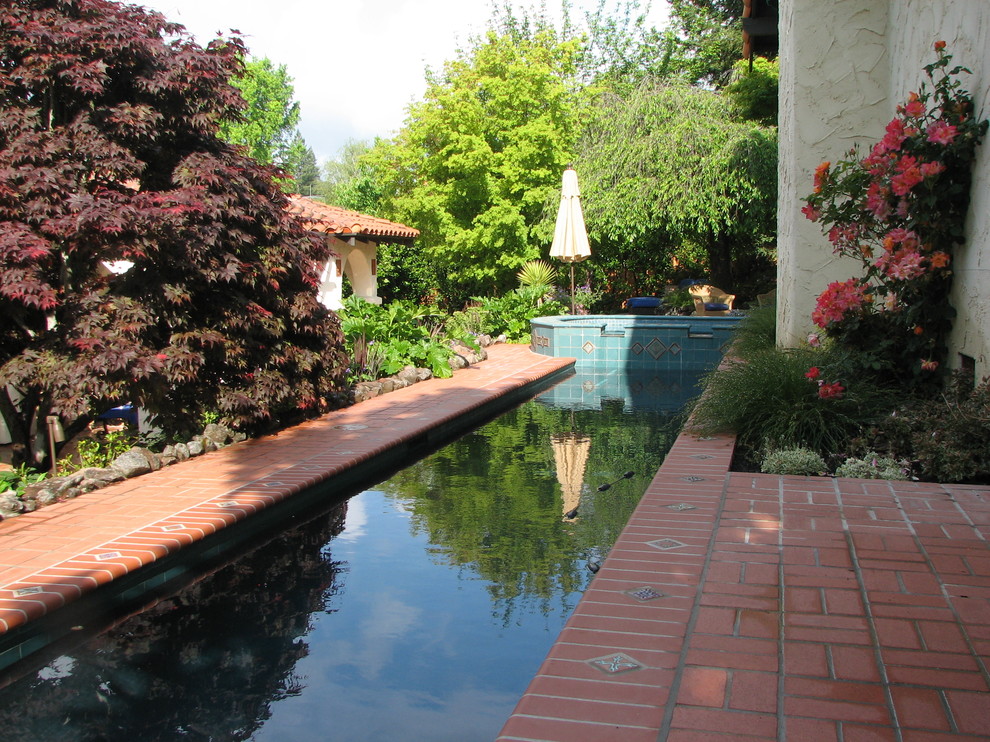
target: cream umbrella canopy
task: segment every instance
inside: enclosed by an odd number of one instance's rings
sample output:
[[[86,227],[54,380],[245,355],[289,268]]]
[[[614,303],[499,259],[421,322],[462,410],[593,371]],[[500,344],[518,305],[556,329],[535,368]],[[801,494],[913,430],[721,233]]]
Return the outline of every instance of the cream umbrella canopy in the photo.
[[[569,167],[563,172],[561,198],[556,221],[554,236],[549,256],[570,264],[572,313],[575,313],[574,263],[582,261],[591,256],[591,250],[584,220],[576,171]]]

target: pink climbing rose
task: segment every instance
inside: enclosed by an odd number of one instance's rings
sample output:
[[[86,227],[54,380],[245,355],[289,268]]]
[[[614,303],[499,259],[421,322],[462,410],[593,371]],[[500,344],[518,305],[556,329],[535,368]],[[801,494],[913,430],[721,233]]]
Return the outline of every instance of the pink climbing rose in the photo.
[[[841,321],[849,311],[861,308],[866,301],[866,295],[865,288],[855,279],[850,279],[844,282],[832,282],[818,298],[816,307],[812,314],[812,319],[818,327],[826,328],[830,323]]]
[[[957,127],[953,125],[947,124],[945,121],[939,120],[931,124],[926,130],[928,142],[944,145],[950,144],[954,139],[957,133]]]
[[[846,389],[837,382],[835,383],[820,384],[818,391],[818,396],[822,399],[838,399],[842,397],[845,390]]]

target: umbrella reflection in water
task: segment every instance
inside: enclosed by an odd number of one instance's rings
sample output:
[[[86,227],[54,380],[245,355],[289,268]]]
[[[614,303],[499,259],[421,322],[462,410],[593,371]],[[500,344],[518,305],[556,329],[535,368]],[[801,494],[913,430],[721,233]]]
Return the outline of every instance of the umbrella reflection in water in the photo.
[[[590,437],[583,433],[569,431],[550,435],[554,454],[557,477],[561,487],[564,519],[570,521],[576,520],[584,483],[585,468],[591,443]]]

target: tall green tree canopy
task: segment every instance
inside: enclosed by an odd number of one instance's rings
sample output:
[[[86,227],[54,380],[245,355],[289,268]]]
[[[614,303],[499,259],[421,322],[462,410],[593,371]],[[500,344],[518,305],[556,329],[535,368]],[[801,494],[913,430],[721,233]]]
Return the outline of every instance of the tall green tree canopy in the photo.
[[[742,30],[740,21],[743,9],[743,0],[671,0],[671,29],[675,32],[677,40],[674,61],[670,64],[686,82],[707,87],[722,87],[730,81],[733,67],[742,56]]]
[[[552,27],[539,21],[532,24],[504,24],[500,30],[492,30],[430,77],[424,100],[411,106],[406,124],[393,141],[378,144],[372,158],[384,192],[383,203],[390,217],[421,229],[420,247],[440,269],[435,281],[443,296],[456,303],[474,295],[491,295],[514,287],[516,273],[524,262],[540,256],[542,246],[533,236],[549,194],[559,188],[560,175],[572,154],[578,126],[573,85],[579,41],[562,39]]]
[[[228,79],[242,72],[243,45],[236,39],[213,41],[204,49],[158,13],[105,0],[11,0],[0,12],[0,313],[0,411],[23,456],[45,450],[37,434],[47,414],[58,414],[69,427],[111,404],[129,400],[155,414],[167,430],[195,424],[204,410],[217,411],[228,421],[246,427],[320,408],[340,385],[342,338],[336,319],[317,303],[315,288],[327,249],[288,215],[273,172],[219,137],[220,123],[236,116],[244,101]]]
[[[731,290],[739,279],[737,262],[771,239],[775,227],[777,131],[752,122],[731,120],[726,113],[728,102],[722,94],[693,87],[651,81],[643,84],[631,96],[603,95],[589,111],[595,112],[585,128],[576,165],[581,177],[585,214],[592,239],[600,244],[599,259],[612,261],[612,271],[669,271],[673,259],[702,264],[716,284]]]
[[[300,111],[299,103],[295,101],[292,80],[285,65],[276,66],[269,58],[248,59],[241,72],[231,78],[231,82],[241,93],[247,105],[237,118],[225,120],[221,125],[221,136],[229,142],[246,147],[250,155],[260,162],[286,167],[291,164],[293,143],[296,137]]]

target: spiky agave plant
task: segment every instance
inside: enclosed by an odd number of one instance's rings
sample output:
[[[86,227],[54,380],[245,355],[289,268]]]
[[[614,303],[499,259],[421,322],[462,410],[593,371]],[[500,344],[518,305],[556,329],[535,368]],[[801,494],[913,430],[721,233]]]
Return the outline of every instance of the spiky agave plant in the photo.
[[[550,264],[542,260],[532,260],[525,263],[517,274],[518,279],[521,287],[531,287],[535,286],[546,287],[552,286],[557,276],[556,269]]]

